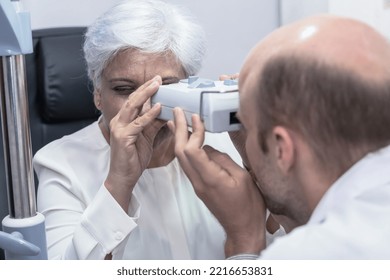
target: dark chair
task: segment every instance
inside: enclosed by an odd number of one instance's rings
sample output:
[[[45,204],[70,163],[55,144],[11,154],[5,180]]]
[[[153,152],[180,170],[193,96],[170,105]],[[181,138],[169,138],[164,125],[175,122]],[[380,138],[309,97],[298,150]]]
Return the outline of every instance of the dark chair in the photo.
[[[35,31],[33,32],[34,44],[34,54],[26,56],[27,72],[27,79],[30,109],[30,118],[33,153],[46,144],[67,134],[69,134],[89,124],[98,118],[98,112],[93,104],[92,87],[89,83],[82,51],[82,45],[84,36],[85,28],[57,28]]]
[[[85,29],[84,27],[73,27],[69,28],[56,28],[33,31],[33,39],[34,53],[26,56],[26,67],[32,147],[33,154],[42,147],[48,143],[65,135],[70,134],[86,126],[96,120],[99,114],[93,103],[92,86],[88,80],[85,63],[83,58],[82,47]],[[1,136],[0,143],[1,147],[0,156],[0,217],[1,221],[8,213],[8,205],[6,191],[4,165]],[[3,252],[0,252],[0,259],[4,259]]]

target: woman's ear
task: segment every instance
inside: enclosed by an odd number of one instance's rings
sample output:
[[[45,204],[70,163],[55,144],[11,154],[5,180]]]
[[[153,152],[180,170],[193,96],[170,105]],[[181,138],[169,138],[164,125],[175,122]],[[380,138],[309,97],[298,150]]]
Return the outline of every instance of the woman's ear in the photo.
[[[295,150],[295,146],[292,135],[289,130],[288,131],[285,127],[279,126],[274,127],[272,132],[275,143],[275,155],[276,161],[281,171],[285,174],[289,172],[293,165],[295,160],[296,160],[295,155],[296,157]]]
[[[94,99],[94,103],[96,108],[97,108],[100,112],[102,108],[101,101],[101,93],[97,90],[95,89],[93,93]]]

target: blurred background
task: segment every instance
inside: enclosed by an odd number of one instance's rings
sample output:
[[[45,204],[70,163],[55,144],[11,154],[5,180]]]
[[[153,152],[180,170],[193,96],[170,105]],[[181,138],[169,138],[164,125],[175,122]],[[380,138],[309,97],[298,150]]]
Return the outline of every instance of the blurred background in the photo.
[[[321,13],[328,13],[347,16],[359,19],[366,22],[374,27],[390,39],[390,0],[259,0],[215,0],[211,1],[205,0],[165,0],[189,9],[197,18],[206,31],[208,39],[208,53],[200,75],[206,78],[215,79],[222,73],[233,73],[238,72],[246,55],[253,45],[266,35],[279,26],[310,15]],[[118,0],[68,0],[64,1],[54,0],[21,0],[24,6],[31,14],[32,29],[66,26],[87,26],[99,15],[111,6],[118,2]]]

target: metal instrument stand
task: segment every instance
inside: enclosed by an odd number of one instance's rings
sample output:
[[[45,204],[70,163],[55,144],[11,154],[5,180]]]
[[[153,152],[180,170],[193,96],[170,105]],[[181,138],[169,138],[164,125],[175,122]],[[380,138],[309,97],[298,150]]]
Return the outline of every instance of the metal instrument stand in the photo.
[[[0,45],[0,98],[4,153],[9,207],[9,215],[3,219],[2,224],[3,232],[0,231],[0,245],[5,251],[5,258],[9,260],[14,259],[47,259],[46,237],[44,224],[45,220],[43,215],[36,212],[36,201],[32,162],[31,138],[30,131],[24,54],[32,53],[32,39],[29,13],[21,10],[19,1],[0,0],[0,24],[1,28]]]

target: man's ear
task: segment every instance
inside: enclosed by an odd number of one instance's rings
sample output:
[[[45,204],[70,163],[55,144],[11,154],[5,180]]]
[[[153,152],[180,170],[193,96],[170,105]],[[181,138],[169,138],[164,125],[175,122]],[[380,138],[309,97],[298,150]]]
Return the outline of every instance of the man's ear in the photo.
[[[102,108],[101,109],[102,105],[101,107],[101,93],[97,90],[95,89],[93,93],[94,99],[94,103],[96,107],[100,112]]]
[[[294,163],[296,155],[295,152],[295,147],[293,139],[291,133],[285,127],[277,126],[273,128],[272,134],[275,142],[275,155],[276,161],[281,171],[285,174],[289,172]]]

